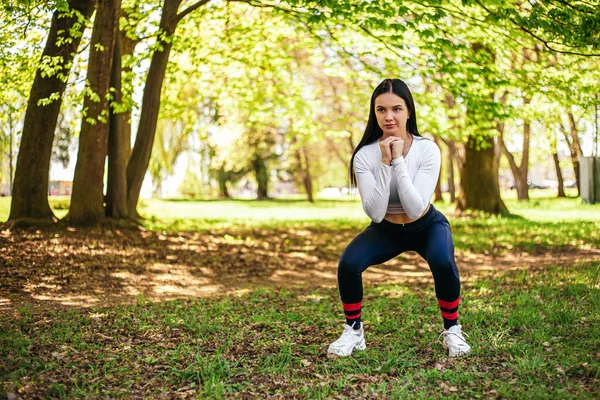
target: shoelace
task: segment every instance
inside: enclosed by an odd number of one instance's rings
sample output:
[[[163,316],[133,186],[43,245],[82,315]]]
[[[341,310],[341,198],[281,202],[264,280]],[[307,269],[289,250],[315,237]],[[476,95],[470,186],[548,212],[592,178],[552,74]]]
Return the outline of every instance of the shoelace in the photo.
[[[343,336],[360,336],[360,332],[353,329],[352,328],[348,329],[345,328],[343,334]]]
[[[468,334],[464,332],[462,332],[461,330],[460,335],[458,333],[452,332],[445,330],[447,331],[443,331],[438,337],[438,342],[440,342],[440,338],[443,336],[446,337],[450,335],[453,335],[457,337],[466,344],[467,344],[466,340],[464,339],[465,338],[460,336],[463,335],[468,337]]]

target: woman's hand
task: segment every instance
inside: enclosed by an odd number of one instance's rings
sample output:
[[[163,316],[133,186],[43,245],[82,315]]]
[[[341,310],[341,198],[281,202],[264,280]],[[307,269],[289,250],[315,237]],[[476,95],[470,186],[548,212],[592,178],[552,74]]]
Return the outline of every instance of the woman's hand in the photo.
[[[382,156],[382,163],[385,165],[391,165],[392,157],[392,150],[391,143],[398,139],[396,137],[391,136],[387,138],[380,141],[379,142],[380,147]]]
[[[391,151],[392,159],[396,159],[402,157],[403,154],[404,142],[401,138],[394,138],[397,140],[392,141],[391,144]]]

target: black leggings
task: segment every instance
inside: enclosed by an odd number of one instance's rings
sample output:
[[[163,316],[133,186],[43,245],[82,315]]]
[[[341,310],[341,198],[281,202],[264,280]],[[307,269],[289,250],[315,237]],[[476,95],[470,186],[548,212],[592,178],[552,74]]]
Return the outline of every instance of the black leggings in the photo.
[[[362,272],[372,265],[381,264],[408,250],[415,251],[427,261],[433,274],[436,294],[446,329],[457,324],[460,289],[459,273],[454,258],[454,247],[449,223],[445,216],[431,205],[426,214],[416,221],[408,224],[395,224],[385,220],[380,223],[373,222],[348,245],[341,257],[338,268],[338,284],[348,325],[361,321],[363,295]]]

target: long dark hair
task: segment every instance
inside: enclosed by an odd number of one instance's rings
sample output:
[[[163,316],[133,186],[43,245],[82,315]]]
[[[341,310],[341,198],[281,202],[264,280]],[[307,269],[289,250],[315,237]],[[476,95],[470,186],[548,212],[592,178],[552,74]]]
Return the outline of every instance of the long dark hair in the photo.
[[[399,79],[384,79],[375,89],[372,95],[370,103],[370,110],[366,128],[362,137],[352,156],[349,167],[351,185],[356,186],[356,178],[353,169],[354,158],[358,151],[363,147],[374,142],[383,136],[383,132],[377,122],[375,111],[375,99],[380,95],[386,93],[393,93],[405,100],[410,117],[407,121],[407,132],[415,136],[421,136],[418,131],[416,117],[416,112],[412,95],[406,83]]]

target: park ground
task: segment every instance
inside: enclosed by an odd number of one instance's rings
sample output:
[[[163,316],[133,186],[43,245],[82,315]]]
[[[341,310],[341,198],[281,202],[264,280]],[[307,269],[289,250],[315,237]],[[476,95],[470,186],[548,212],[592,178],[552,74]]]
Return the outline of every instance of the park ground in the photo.
[[[407,253],[385,264],[371,267],[365,274],[364,317],[368,349],[349,358],[328,359],[326,346],[342,332],[343,316],[336,287],[336,263],[346,244],[369,223],[356,200],[321,200],[313,204],[300,200],[246,201],[144,201],[140,210],[148,219],[139,231],[110,227],[87,229],[63,227],[0,232],[0,395],[13,394],[22,398],[443,398],[600,398],[600,205],[588,205],[575,198],[553,199],[551,193],[538,191],[530,201],[517,203],[509,192],[505,200],[514,217],[506,218],[454,214],[450,204],[435,203],[451,222],[462,281],[461,323],[474,350],[470,357],[448,360],[439,339],[441,326],[428,265],[414,253]],[[58,217],[66,213],[67,200],[51,200]],[[9,199],[0,198],[0,222],[7,219]]]

